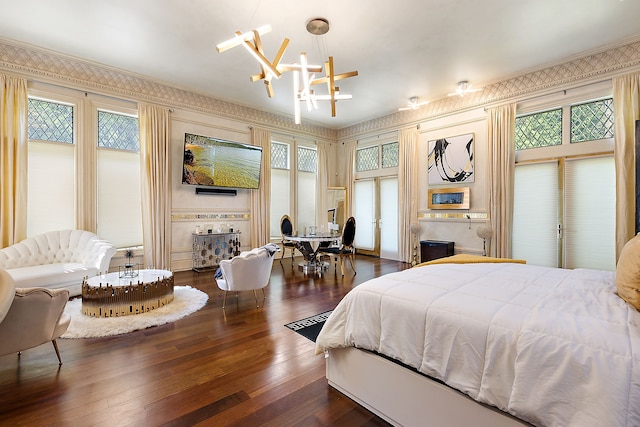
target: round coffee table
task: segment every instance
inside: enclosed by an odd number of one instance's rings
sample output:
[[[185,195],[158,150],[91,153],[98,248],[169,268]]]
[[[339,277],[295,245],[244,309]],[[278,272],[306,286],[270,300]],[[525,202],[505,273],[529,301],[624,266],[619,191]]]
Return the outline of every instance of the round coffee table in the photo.
[[[173,300],[174,277],[172,271],[155,269],[145,269],[139,271],[137,276],[133,277],[127,276],[121,277],[121,274],[117,272],[100,275],[84,280],[82,286],[82,313],[91,317],[116,317],[144,313],[166,305]]]

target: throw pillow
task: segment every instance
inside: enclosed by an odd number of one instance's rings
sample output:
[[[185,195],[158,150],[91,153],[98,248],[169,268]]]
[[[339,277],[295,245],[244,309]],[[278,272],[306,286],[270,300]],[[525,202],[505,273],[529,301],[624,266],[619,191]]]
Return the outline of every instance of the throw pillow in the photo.
[[[618,294],[621,298],[633,306],[640,311],[640,233],[625,244],[618,260],[616,271],[616,286]]]

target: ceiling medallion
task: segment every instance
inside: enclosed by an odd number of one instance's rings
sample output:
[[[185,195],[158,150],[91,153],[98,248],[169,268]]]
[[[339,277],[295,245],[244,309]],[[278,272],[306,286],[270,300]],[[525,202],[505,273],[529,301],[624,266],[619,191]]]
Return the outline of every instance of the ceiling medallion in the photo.
[[[306,28],[308,32],[314,35],[324,35],[329,31],[330,27],[328,20],[324,18],[313,18],[307,21]]]

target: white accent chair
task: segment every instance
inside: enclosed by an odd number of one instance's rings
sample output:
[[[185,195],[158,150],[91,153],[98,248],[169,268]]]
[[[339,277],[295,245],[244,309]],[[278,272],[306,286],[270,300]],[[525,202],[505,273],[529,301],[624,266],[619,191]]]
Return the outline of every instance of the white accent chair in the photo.
[[[33,236],[0,250],[0,268],[6,269],[15,281],[15,286],[19,288],[36,287],[44,287],[50,289],[64,288],[69,291],[70,296],[80,295],[82,282],[85,277],[92,277],[98,274],[108,272],[111,259],[116,252],[116,247],[111,243],[88,231],[82,230],[60,230],[48,232]]]
[[[67,329],[70,323],[70,316],[64,314],[64,309],[69,297],[69,292],[64,289],[26,288],[16,288],[13,278],[6,270],[0,269],[0,355],[15,353],[19,354],[23,351],[40,345],[52,341],[60,366],[62,363],[60,353],[56,341]]]
[[[222,309],[226,308],[226,298],[229,291],[235,291],[237,296],[239,291],[244,291],[253,290],[257,308],[259,305],[256,290],[262,288],[263,298],[263,302],[265,298],[264,288],[268,285],[272,269],[274,255],[264,248],[255,248],[250,251],[242,252],[239,255],[227,260],[221,260],[219,265],[223,277],[216,279],[218,287],[225,292]]]

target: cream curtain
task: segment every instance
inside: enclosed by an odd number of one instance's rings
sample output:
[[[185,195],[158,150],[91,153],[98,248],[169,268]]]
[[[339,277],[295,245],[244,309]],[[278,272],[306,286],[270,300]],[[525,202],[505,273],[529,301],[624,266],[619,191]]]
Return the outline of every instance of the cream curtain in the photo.
[[[515,154],[515,129],[516,107],[514,103],[493,108],[488,110],[488,128],[489,190],[489,210],[491,225],[493,232],[491,251],[488,255],[504,258],[511,258],[511,231],[513,220],[514,186]]]
[[[26,217],[27,207],[27,194],[28,124],[27,120],[28,116],[27,82],[23,79],[0,74],[0,220],[0,249],[9,246],[26,238],[27,221]]]
[[[616,175],[616,260],[624,245],[635,233],[635,199],[636,195],[635,180],[635,144],[634,140],[635,130],[635,121],[640,119],[640,73],[633,73],[613,79],[614,119],[614,141],[615,145],[614,152]]]
[[[326,143],[317,143],[317,153],[318,159],[316,181],[316,225],[321,226],[327,224],[327,201],[326,197],[328,184],[328,156]]]
[[[251,130],[251,139],[253,145],[262,147],[262,158],[260,176],[260,185],[258,190],[251,190],[251,233],[250,240],[253,248],[262,246],[270,242],[270,205],[271,177],[270,173],[271,149],[271,131],[253,127]]]
[[[171,188],[170,113],[168,108],[151,105],[139,104],[138,108],[139,116],[140,149],[141,167],[141,186],[144,257],[144,264],[147,268],[151,267],[163,269],[171,269]]]
[[[98,162],[98,151],[95,144],[90,144],[80,143],[76,144],[76,228],[97,233],[98,211],[98,195],[96,190],[98,186],[97,178],[98,170],[97,166]]]
[[[412,235],[410,229],[411,223],[417,223],[417,211],[418,189],[417,179],[418,173],[417,150],[418,131],[416,127],[400,130],[398,139],[399,145],[398,190],[398,196],[399,212],[398,225],[399,237],[398,241],[399,247],[399,257],[401,261],[411,263],[413,255],[413,248]]]
[[[341,175],[344,180],[344,185],[346,189],[346,198],[347,210],[345,213],[347,219],[353,215],[353,194],[355,178],[355,160],[356,154],[357,142],[356,140],[343,143],[342,152],[345,160],[344,165],[344,169]],[[356,217],[356,231],[357,229],[357,219]]]

